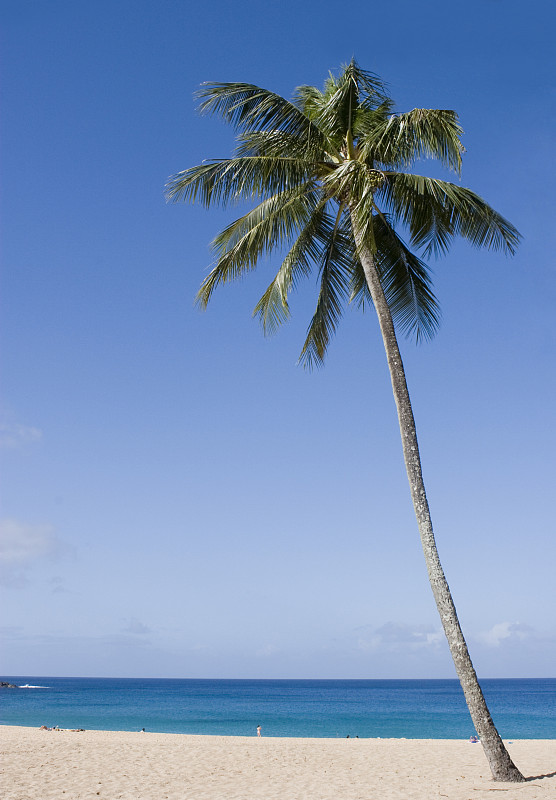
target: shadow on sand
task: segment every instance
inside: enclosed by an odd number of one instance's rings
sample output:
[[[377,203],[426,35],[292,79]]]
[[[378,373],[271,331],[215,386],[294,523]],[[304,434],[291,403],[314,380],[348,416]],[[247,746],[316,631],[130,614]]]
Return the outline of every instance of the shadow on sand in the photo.
[[[529,782],[539,780],[556,777],[556,771],[551,773],[528,777],[526,778],[526,782]]]

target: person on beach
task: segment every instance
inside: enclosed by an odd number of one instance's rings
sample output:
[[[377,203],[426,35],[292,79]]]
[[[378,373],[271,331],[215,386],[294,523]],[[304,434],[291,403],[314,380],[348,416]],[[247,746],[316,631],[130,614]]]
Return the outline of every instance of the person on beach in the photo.
[[[257,736],[260,737],[261,737],[261,730],[262,730],[260,725],[258,725],[256,731],[257,729]]]

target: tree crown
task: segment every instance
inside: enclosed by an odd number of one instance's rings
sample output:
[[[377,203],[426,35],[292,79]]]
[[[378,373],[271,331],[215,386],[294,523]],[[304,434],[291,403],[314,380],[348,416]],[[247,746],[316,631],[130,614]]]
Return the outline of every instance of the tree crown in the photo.
[[[395,322],[405,334],[419,339],[433,336],[441,316],[432,288],[429,268],[423,259],[445,253],[456,235],[475,245],[513,254],[520,238],[516,229],[473,191],[450,182],[425,177],[408,172],[420,158],[432,158],[459,175],[464,151],[457,114],[452,110],[418,109],[398,114],[383,82],[353,60],[336,75],[330,74],[321,90],[312,86],[299,86],[292,100],[248,83],[205,83],[198,92],[201,113],[217,114],[237,130],[237,150],[231,158],[208,161],[174,175],[167,185],[167,197],[174,201],[198,201],[207,207],[257,199],[259,204],[226,227],[213,241],[216,264],[199,289],[198,302],[205,308],[217,286],[255,269],[261,256],[280,252],[284,256],[279,270],[254,309],[266,333],[271,333],[290,316],[288,297],[300,280],[316,268],[320,282],[316,309],[308,329],[300,360],[307,366],[321,364],[346,302],[363,307],[371,302],[354,237],[354,229],[372,254]]]

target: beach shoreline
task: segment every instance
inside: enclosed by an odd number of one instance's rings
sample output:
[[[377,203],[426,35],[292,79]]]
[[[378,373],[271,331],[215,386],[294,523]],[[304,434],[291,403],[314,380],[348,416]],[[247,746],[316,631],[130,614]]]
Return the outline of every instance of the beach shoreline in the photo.
[[[459,740],[422,739],[292,738],[201,735],[138,732],[50,730],[4,725],[0,727],[1,762],[0,785],[4,800],[49,800],[53,798],[124,800],[301,800],[429,800],[446,796],[452,800],[486,800],[494,789],[503,789],[505,800],[521,799],[525,788],[527,800],[556,797],[556,740],[509,740],[507,747],[528,781],[524,784],[494,783],[481,745]]]

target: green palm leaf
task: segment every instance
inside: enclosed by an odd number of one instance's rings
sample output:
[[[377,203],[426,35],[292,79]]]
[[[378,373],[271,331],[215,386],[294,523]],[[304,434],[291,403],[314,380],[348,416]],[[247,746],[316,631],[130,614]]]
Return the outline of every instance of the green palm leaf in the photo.
[[[423,250],[425,256],[432,254],[439,255],[447,250],[454,236],[461,236],[475,246],[502,251],[513,255],[520,240],[520,235],[516,228],[487,204],[483,199],[469,189],[448,182],[406,173],[387,173],[385,181],[378,193],[382,198],[394,221],[400,221],[410,229],[412,244]]]
[[[377,257],[380,280],[394,320],[404,334],[415,338],[418,343],[422,338],[432,338],[438,327],[440,320],[440,310],[433,292],[429,269],[426,264],[410,251],[402,240],[383,217],[378,217],[375,226],[375,239],[377,247]]]
[[[460,139],[463,130],[459,124],[457,114],[451,110],[415,109],[407,113],[387,116],[383,115],[382,119],[378,119],[376,115],[362,115],[357,121],[356,131],[360,136],[362,148],[377,161],[392,168],[406,168],[420,158],[433,158],[438,160],[445,166],[459,174],[461,170],[461,159],[464,149]]]
[[[296,288],[299,278],[309,276],[313,265],[321,260],[330,225],[329,217],[325,214],[326,199],[317,203],[304,228],[288,253],[275,277],[255,307],[253,315],[258,317],[266,335],[274,333],[281,324],[288,320],[290,315],[288,301],[288,297],[291,291]]]
[[[282,158],[295,158],[302,159],[308,162],[316,162],[324,160],[327,156],[320,143],[313,138],[301,137],[278,130],[274,131],[250,131],[237,136],[237,144],[236,153],[237,157],[253,156]]]
[[[318,127],[294,104],[279,95],[257,86],[245,83],[212,83],[208,82],[203,84],[197,95],[202,101],[199,107],[201,113],[218,114],[239,130],[278,130],[306,139],[323,142],[323,136]]]
[[[412,337],[418,342],[423,339],[432,338],[439,325],[440,319],[440,310],[432,289],[429,269],[426,264],[411,252],[382,215],[375,215],[373,224],[375,241],[375,259],[382,287],[396,325],[407,337]],[[372,306],[372,300],[361,263],[357,260],[353,269],[350,300],[363,309],[367,304]]]
[[[234,280],[256,267],[259,258],[264,254],[268,254],[290,242],[307,223],[318,201],[317,193],[306,191],[304,186],[279,193],[265,200],[255,208],[232,223],[214,239],[212,247],[217,257],[217,263],[200,287],[197,300],[203,308],[207,305],[214,290],[220,284]]]
[[[345,238],[341,223],[345,211],[340,206],[334,227],[324,232],[323,241],[324,246],[320,266],[320,286],[316,309],[309,326],[299,360],[304,366],[310,369],[323,364],[326,351],[331,338],[335,331],[342,315],[342,308],[349,297],[350,283],[353,261],[352,239]]]
[[[166,186],[166,197],[173,202],[186,201],[194,202],[198,200],[207,208],[215,204],[225,208],[231,201],[250,200],[257,197],[268,197],[304,183],[310,176],[310,171],[307,163],[304,159],[292,157],[260,156],[245,156],[236,158],[212,161],[183,171],[170,178]]]

